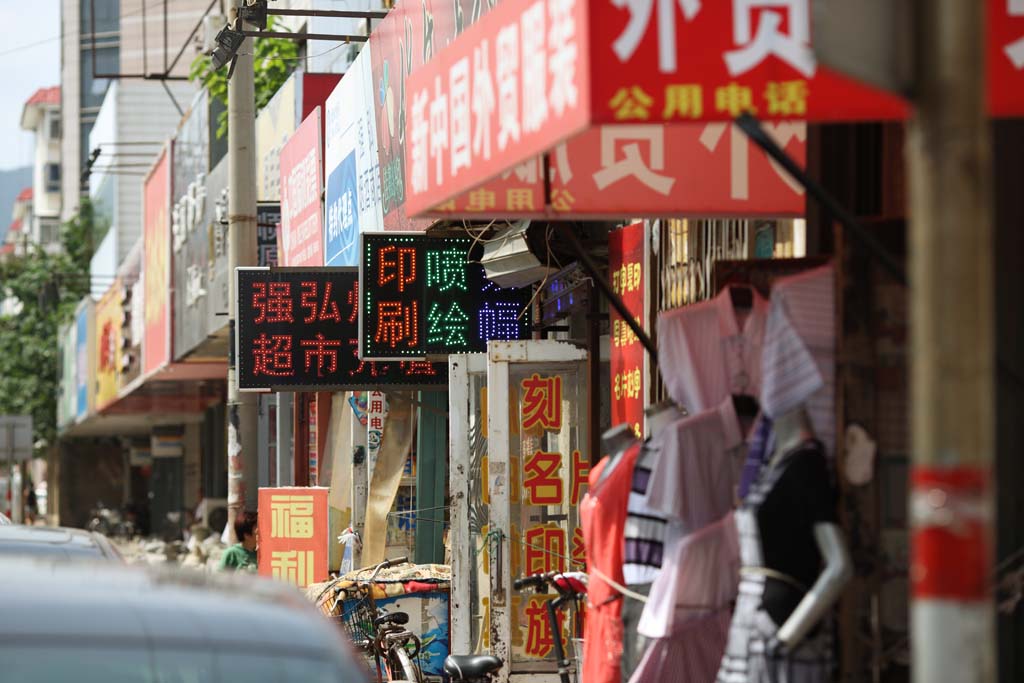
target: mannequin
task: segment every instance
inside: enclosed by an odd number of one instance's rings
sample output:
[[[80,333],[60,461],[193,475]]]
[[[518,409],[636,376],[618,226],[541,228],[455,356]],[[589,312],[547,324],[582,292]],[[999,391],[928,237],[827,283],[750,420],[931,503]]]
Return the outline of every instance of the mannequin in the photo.
[[[767,683],[823,683],[830,679],[831,655],[830,629],[819,627],[852,575],[852,565],[836,519],[834,492],[822,444],[814,436],[803,405],[779,416],[775,421],[775,448],[740,509],[735,512],[742,564],[740,588],[726,649],[718,675],[718,682]]]
[[[599,481],[603,481],[617,465],[623,454],[631,446],[635,444],[638,440],[634,433],[628,424],[623,423],[607,430],[602,434],[602,450],[610,460],[602,471]]]
[[[623,571],[627,587],[634,592],[647,596],[660,568],[667,521],[664,517],[653,511],[646,505],[646,486],[650,473],[653,459],[659,455],[656,444],[659,435],[669,426],[686,416],[686,412],[673,401],[667,400],[651,406],[645,412],[650,438],[643,448],[634,468],[633,488],[629,498],[625,533],[627,550]],[[646,649],[646,639],[637,633],[637,627],[645,604],[626,595],[622,611],[623,633],[622,680],[627,681],[639,663]]]
[[[852,562],[838,524],[831,522],[818,522],[813,527],[814,538],[824,566],[817,580],[780,628],[776,637],[781,647],[790,650],[797,646],[820,621],[838,600],[844,587],[853,576]],[[776,445],[770,461],[773,468],[783,455],[813,436],[807,412],[801,407],[781,416],[775,423]]]

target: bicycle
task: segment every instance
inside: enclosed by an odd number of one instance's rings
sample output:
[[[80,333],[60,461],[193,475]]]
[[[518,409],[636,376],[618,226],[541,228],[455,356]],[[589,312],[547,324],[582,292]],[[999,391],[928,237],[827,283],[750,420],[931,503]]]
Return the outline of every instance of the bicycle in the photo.
[[[580,572],[545,572],[517,579],[513,584],[514,590],[521,591],[526,588],[534,588],[537,594],[542,594],[549,588],[553,588],[557,594],[555,598],[545,601],[546,609],[553,636],[553,647],[557,665],[557,670],[561,683],[572,683],[570,678],[571,662],[566,656],[558,621],[558,611],[572,604],[577,604],[587,598],[587,574]],[[449,655],[444,661],[444,670],[449,676],[452,683],[490,683],[504,664],[500,658],[490,655]],[[582,675],[578,665],[576,673],[576,681],[583,681]]]
[[[424,683],[423,674],[416,660],[421,648],[420,638],[404,627],[409,621],[409,614],[402,612],[385,613],[377,607],[373,593],[374,581],[382,569],[408,562],[407,557],[387,560],[375,566],[369,579],[356,581],[355,590],[358,596],[357,600],[343,603],[340,620],[355,646],[374,659],[378,683],[404,681],[411,683]],[[343,600],[346,588],[335,588],[335,602],[331,611],[335,613],[338,603]]]

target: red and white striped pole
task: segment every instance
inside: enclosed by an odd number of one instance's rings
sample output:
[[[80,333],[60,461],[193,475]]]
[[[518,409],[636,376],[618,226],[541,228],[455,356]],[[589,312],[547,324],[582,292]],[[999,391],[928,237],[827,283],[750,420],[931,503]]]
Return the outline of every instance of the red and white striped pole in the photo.
[[[990,584],[994,521],[991,472],[995,445],[992,237],[991,164],[985,89],[985,2],[934,0],[919,4],[914,24],[917,62],[914,89],[916,113],[908,129],[907,148],[910,188],[912,379],[911,402],[913,457],[910,499],[911,533],[912,675],[915,683],[991,683],[996,677],[994,622]]]

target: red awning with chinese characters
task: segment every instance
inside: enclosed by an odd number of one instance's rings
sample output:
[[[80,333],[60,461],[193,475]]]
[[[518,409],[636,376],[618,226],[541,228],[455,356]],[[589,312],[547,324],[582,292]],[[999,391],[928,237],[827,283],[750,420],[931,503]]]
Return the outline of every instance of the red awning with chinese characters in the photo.
[[[809,0],[504,0],[407,79],[406,205],[409,216],[527,215],[587,217],[663,215],[801,215],[804,201],[794,182],[755,150],[725,134],[725,124],[746,111],[785,128],[773,130],[797,161],[803,161],[807,134],[795,121],[825,122],[903,120],[911,111],[905,100],[855,81],[818,64],[811,46]],[[990,108],[995,116],[1024,114],[1024,0],[990,0]],[[499,198],[487,183],[495,178],[509,179],[512,172],[526,178]],[[613,185],[619,177],[630,176],[631,183]],[[568,161],[578,171],[564,175]],[[548,175],[527,172],[531,164]]]

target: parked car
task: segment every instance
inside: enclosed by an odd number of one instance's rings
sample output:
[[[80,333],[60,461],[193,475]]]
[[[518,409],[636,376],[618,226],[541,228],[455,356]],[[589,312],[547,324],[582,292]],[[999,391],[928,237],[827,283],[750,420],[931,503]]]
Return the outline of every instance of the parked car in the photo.
[[[0,661],[4,662],[2,679],[27,683],[70,681],[77,683],[161,683],[165,681],[197,683],[365,683],[364,669],[338,627],[323,618],[297,590],[284,584],[250,576],[199,573],[175,569],[95,563],[70,564],[49,558],[0,558],[0,605],[4,605],[0,627]]]
[[[123,562],[123,558],[109,540],[100,534],[79,529],[56,527],[43,527],[16,525],[0,526],[0,558],[7,556],[43,556],[66,560],[90,559]]]

